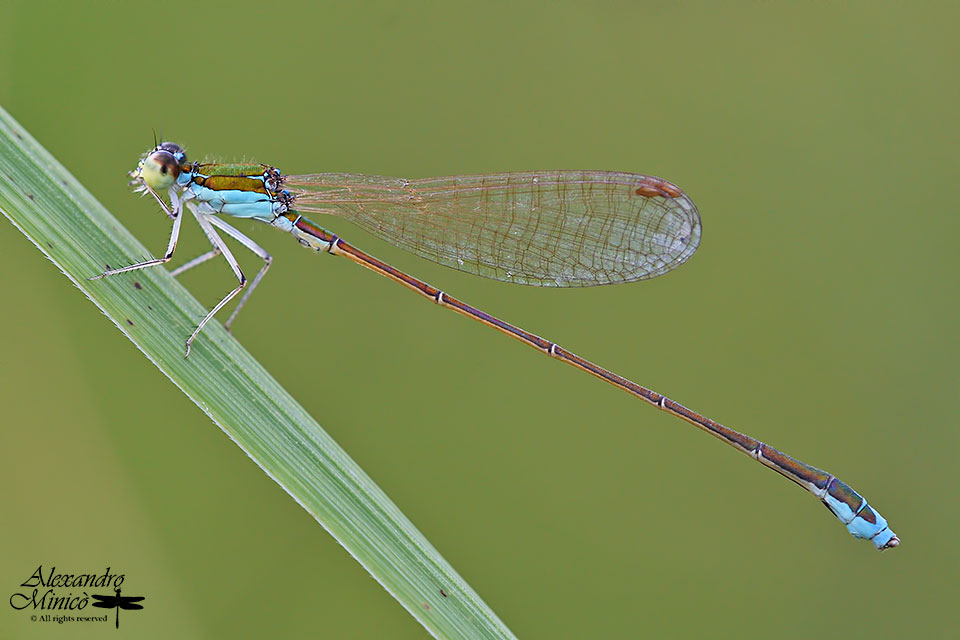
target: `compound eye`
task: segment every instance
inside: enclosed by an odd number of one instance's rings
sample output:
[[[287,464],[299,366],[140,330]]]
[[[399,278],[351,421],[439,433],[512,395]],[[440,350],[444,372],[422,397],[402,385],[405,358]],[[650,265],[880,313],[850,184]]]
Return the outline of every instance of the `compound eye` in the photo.
[[[147,156],[140,164],[137,177],[141,178],[143,182],[156,191],[163,191],[173,185],[180,173],[180,163],[174,154],[167,150],[158,148]]]

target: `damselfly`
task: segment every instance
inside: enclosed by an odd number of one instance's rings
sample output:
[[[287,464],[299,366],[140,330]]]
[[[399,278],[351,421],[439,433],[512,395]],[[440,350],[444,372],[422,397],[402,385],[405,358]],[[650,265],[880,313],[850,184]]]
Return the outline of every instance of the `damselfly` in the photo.
[[[166,263],[173,257],[186,204],[214,248],[171,272],[174,276],[222,254],[240,283],[201,320],[186,342],[186,354],[206,323],[242,290],[247,289],[225,324],[228,329],[272,263],[270,254],[219,216],[254,219],[290,233],[308,248],[346,258],[418,292],[438,304],[498,330],[550,356],[597,377],[705,431],[792,480],[818,497],[855,537],[869,539],[880,551],[900,544],[883,517],[849,486],[826,472],[795,459],[751,437],[728,428],[669,399],[578,356],[551,342],[481,311],[365,253],[303,217],[302,211],[341,216],[388,242],[445,266],[499,280],[541,286],[574,287],[626,282],[657,277],[684,263],[698,248],[701,230],[698,209],[680,188],[665,180],[640,174],[582,171],[518,172],[412,180],[348,174],[283,175],[270,165],[190,163],[181,147],[166,141],[145,154],[131,175],[139,191],[150,192],[174,223],[164,257],[106,271],[93,279]],[[218,230],[237,241],[265,262],[249,284]],[[159,195],[166,190],[170,206]]]

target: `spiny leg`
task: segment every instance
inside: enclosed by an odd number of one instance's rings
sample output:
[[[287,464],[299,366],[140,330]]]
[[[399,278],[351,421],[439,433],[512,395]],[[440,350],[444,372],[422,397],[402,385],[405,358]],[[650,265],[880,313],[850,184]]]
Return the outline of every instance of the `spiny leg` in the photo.
[[[208,235],[208,239],[213,246],[212,250],[197,257],[174,269],[170,272],[173,277],[175,277],[221,254],[221,251],[215,242]],[[192,203],[190,207],[195,216],[197,215],[197,210]]]
[[[193,259],[171,271],[170,274],[175,277],[194,267],[215,257],[220,255],[220,251],[217,247],[212,250]]]
[[[174,189],[170,189],[169,195],[171,200],[172,207],[168,208],[155,190],[145,183],[141,181],[141,185],[144,190],[152,195],[164,211],[171,219],[175,219],[176,215],[172,210],[176,210],[178,213],[182,211],[182,204]]]
[[[238,230],[219,218],[212,216],[209,220],[212,224],[237,241],[252,252],[264,260],[264,264],[247,288],[244,294],[224,326],[229,331],[231,325],[262,279],[272,263],[272,258],[268,252]]]
[[[207,236],[214,248],[220,251],[238,279],[240,284],[230,292],[218,303],[214,306],[200,322],[186,342],[185,358],[189,356],[192,342],[210,319],[238,293],[246,286],[247,281],[236,260],[224,242],[216,232],[211,224],[212,217],[198,212],[193,203],[187,203],[201,228]]]
[[[169,209],[152,189],[148,189],[160,204],[169,217],[173,218],[173,225],[167,249],[163,257],[158,259],[154,259],[115,269],[108,269],[99,275],[91,277],[87,280],[96,280],[104,277],[164,264],[172,258],[178,241],[183,216],[181,202],[171,190],[171,202],[173,210]]]
[[[272,263],[272,256],[247,236],[218,217],[211,216],[206,219],[214,226],[226,233],[264,260],[265,264],[250,283],[240,301],[224,325],[229,332],[230,327],[241,309],[250,297]],[[177,276],[221,254],[220,249],[215,246],[212,250],[193,259],[171,271],[171,275]]]

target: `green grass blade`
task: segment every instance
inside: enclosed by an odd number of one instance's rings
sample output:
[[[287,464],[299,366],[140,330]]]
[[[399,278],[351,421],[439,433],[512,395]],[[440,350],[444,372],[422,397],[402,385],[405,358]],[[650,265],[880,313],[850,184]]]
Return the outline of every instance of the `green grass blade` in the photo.
[[[91,282],[86,279],[101,272],[107,264],[118,266],[138,261],[150,253],[47,152],[0,107],[0,211],[50,259],[173,383],[201,408],[233,441],[343,545],[359,563],[434,636],[457,638],[513,638],[511,632],[377,486],[266,371],[216,322],[211,322],[195,343],[189,361],[183,358],[184,340],[205,309],[161,267]]]

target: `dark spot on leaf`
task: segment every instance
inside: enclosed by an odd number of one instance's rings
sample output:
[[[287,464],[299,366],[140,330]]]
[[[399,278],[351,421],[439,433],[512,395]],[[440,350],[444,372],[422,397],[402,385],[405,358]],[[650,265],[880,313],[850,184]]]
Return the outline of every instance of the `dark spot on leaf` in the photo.
[[[134,285],[137,290],[141,290],[142,288],[141,284],[140,283],[135,281],[134,284]]]
[[[134,326],[134,324],[130,319],[126,319],[126,321],[130,326]]]
[[[447,597],[447,595],[443,589],[440,589],[440,592],[443,597]]]
[[[34,195],[29,193],[28,192],[27,196],[29,199],[33,201],[34,199]]]

